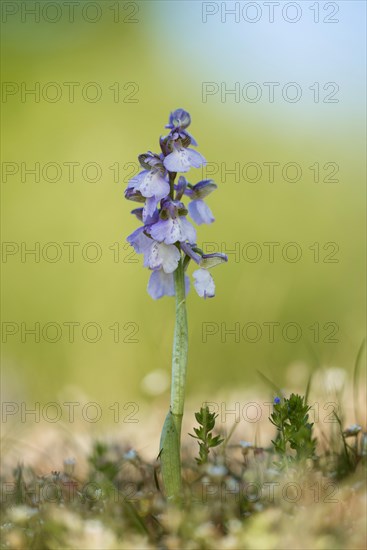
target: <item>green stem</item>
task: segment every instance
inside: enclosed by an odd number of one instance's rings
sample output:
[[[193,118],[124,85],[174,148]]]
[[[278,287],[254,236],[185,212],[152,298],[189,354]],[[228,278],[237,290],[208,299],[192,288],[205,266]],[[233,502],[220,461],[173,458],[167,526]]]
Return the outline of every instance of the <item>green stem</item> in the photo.
[[[176,318],[173,347],[172,364],[171,398],[170,409],[163,427],[160,448],[161,463],[163,482],[168,497],[177,497],[181,491],[181,471],[180,448],[181,428],[184,409],[186,374],[188,347],[188,332],[186,308],[185,281],[184,269],[182,259],[174,273],[176,301]]]
[[[178,424],[176,426],[180,435],[181,424],[184,408],[186,372],[188,349],[188,332],[186,308],[185,277],[182,261],[180,261],[177,269],[174,274],[175,280],[176,306],[176,319],[173,348],[172,361],[172,375],[171,398],[171,410],[174,416],[178,418]]]

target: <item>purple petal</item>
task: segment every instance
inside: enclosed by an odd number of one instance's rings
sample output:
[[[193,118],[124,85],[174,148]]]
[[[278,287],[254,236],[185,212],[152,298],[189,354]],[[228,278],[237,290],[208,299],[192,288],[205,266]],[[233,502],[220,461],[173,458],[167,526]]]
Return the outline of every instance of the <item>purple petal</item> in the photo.
[[[158,222],[159,218],[159,213],[157,209],[155,209],[152,215],[148,215],[145,221],[145,230],[146,234],[150,234],[150,228],[153,224]],[[151,199],[147,199],[147,201],[153,201],[153,196]]]
[[[196,231],[192,224],[184,217],[180,217],[183,236],[182,241],[187,241],[191,244],[194,244],[196,241]]]
[[[177,247],[173,245],[167,245],[163,243],[159,243],[153,240],[153,244],[150,250],[148,258],[148,267],[153,270],[163,269],[164,273],[173,273],[177,268],[178,263],[180,259],[181,255]]]
[[[211,275],[206,269],[200,269],[193,272],[194,281],[194,285],[197,292],[200,297],[209,298],[215,296],[215,284],[213,279]]]
[[[163,178],[160,172],[149,171],[141,182],[139,186],[139,190],[143,196],[148,198],[153,196],[159,200],[163,198],[168,195],[170,191],[170,187],[168,182]]]
[[[185,177],[184,176],[180,176],[178,180],[178,182],[177,186],[175,186],[176,191],[175,200],[178,201],[180,200],[185,192],[187,185],[187,181]]]
[[[160,199],[159,199],[154,196],[147,198],[143,209],[142,220],[143,218],[144,223],[148,221],[150,219],[149,218],[153,217],[155,212],[156,212],[157,206]]]
[[[138,253],[145,253],[151,246],[153,242],[151,239],[144,234],[144,227],[140,227],[127,237],[127,241],[134,249]]]
[[[206,161],[204,157],[197,151],[193,149],[187,149],[191,165],[192,166],[196,168],[198,168],[203,165],[206,165]]]
[[[155,224],[151,228],[151,234],[154,239],[160,242],[164,242],[166,244],[172,244],[178,241],[185,240],[183,237],[183,233],[180,218],[169,218],[166,220],[160,220]]]
[[[187,135],[189,136],[191,141],[191,145],[195,146],[199,145],[198,144],[195,139],[190,133],[186,131]]]
[[[202,259],[202,257],[194,251],[190,245],[191,244],[189,244],[185,242],[181,242],[181,248],[183,252],[198,264],[200,264]]]
[[[163,242],[166,244],[173,244],[178,241],[178,242],[187,241],[193,244],[196,240],[196,231],[189,221],[184,217],[177,217],[175,218],[169,218],[165,220],[160,219],[158,222],[151,226],[150,231],[151,236],[158,242]]]
[[[142,171],[129,180],[127,189],[134,189],[139,190],[140,185],[142,181],[143,181],[145,177],[149,172],[148,170],[144,170]]]
[[[168,155],[164,160],[164,165],[167,170],[173,172],[187,172],[192,166],[197,168],[206,163],[204,157],[198,152],[192,149],[185,148],[181,147],[178,148],[176,147],[173,152]]]
[[[167,274],[162,270],[158,271],[153,271],[150,277],[147,290],[150,295],[153,299],[159,299],[164,296],[175,296],[174,283],[174,278],[172,273]]]
[[[192,200],[204,199],[206,197],[217,188],[217,185],[211,180],[202,180],[193,186],[191,190],[191,193],[185,193],[189,196],[191,196]]]
[[[210,209],[206,203],[202,200],[193,200],[188,205],[188,210],[191,217],[197,225],[205,224],[209,224],[215,221],[212,213]]]
[[[188,157],[184,148],[179,148],[181,149],[176,149],[171,153],[164,159],[164,165],[167,170],[173,172],[187,172],[191,167]]]
[[[135,215],[140,222],[144,221],[143,220],[143,208],[137,208],[133,210],[132,209],[131,214]]]

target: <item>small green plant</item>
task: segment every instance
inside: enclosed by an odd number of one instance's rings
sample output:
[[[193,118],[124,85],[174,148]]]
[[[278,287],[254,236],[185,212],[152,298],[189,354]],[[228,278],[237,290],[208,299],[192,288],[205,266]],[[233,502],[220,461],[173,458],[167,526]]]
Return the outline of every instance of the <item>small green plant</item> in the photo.
[[[215,420],[218,415],[210,412],[208,406],[201,408],[199,412],[195,413],[195,417],[200,427],[198,428],[193,428],[196,435],[188,434],[192,437],[198,440],[199,448],[199,457],[194,460],[200,465],[207,463],[210,449],[219,446],[224,440],[218,435],[214,437],[211,433],[215,426]]]
[[[285,398],[281,399],[277,396],[274,400],[274,409],[269,419],[272,424],[277,428],[277,435],[276,439],[272,441],[275,451],[280,455],[288,462],[295,460],[300,460],[313,457],[315,453],[316,441],[312,436],[313,424],[309,422],[309,412],[311,407],[307,405],[304,397],[292,393],[289,398]],[[295,456],[289,455],[289,448],[296,452]]]

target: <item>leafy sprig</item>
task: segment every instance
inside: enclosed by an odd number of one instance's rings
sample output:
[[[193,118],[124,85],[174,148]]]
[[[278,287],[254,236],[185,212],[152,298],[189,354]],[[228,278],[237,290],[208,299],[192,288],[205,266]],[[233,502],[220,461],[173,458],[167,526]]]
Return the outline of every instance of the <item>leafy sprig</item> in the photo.
[[[219,435],[215,436],[211,433],[215,426],[215,420],[218,415],[214,413],[211,413],[208,406],[204,407],[201,407],[199,412],[195,413],[195,417],[200,427],[198,428],[193,428],[195,435],[189,434],[193,438],[198,440],[199,448],[199,457],[194,460],[200,465],[207,463],[210,449],[219,446],[224,440]]]
[[[274,399],[274,409],[269,419],[272,424],[277,428],[277,435],[276,439],[272,441],[275,451],[289,462],[293,460],[300,460],[313,457],[315,455],[316,441],[312,436],[313,424],[309,422],[309,412],[311,408],[305,401],[304,397],[292,393],[289,398],[285,398],[281,399],[278,397]],[[288,453],[289,448],[296,451],[296,456],[290,456]]]

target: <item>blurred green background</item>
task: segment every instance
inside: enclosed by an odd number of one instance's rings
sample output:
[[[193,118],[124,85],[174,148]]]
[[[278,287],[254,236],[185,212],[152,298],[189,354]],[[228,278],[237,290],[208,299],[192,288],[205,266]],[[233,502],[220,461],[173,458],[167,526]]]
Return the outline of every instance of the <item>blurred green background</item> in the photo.
[[[136,169],[137,155],[148,150],[159,151],[158,141],[170,111],[182,106],[192,114],[192,130],[219,186],[209,201],[217,223],[198,228],[198,243],[214,243],[217,250],[238,252],[229,255],[229,263],[214,270],[217,292],[214,300],[202,301],[191,288],[188,303],[190,342],[188,392],[207,399],[221,388],[245,388],[258,381],[257,369],[283,384],[290,366],[300,364],[311,370],[318,365],[351,369],[364,333],[364,175],[364,2],[339,2],[338,23],[325,23],[325,2],[320,2],[320,22],[315,24],[310,2],[301,2],[302,16],[296,24],[278,17],[270,24],[263,3],[261,19],[255,24],[226,15],[221,22],[220,3],[211,3],[220,10],[203,22],[202,2],[106,2],[79,2],[72,22],[62,1],[60,21],[56,7],[48,7],[38,22],[22,10],[21,2],[8,2],[3,17],[2,54],[3,69],[2,222],[3,256],[2,260],[3,396],[6,400],[54,401],[73,391],[107,403],[159,398],[168,403],[168,382],[174,318],[174,301],[167,298],[154,302],[145,291],[149,274],[125,246],[126,236],[138,226],[122,194],[128,179]],[[224,83],[228,90],[255,81],[264,93],[256,103],[217,93],[202,100],[203,82]],[[256,343],[223,331],[253,322],[262,326],[262,335]],[[280,91],[288,82],[297,82],[303,92],[299,102],[285,101]],[[299,324],[303,334],[295,344],[282,337],[281,328],[291,321]],[[288,242],[297,242],[303,257],[295,263],[284,259],[281,252]],[[103,333],[95,344],[83,339],[82,326],[96,322]],[[241,171],[247,163],[257,163],[263,169],[259,181],[246,181]],[[299,181],[285,181],[281,169],[291,161],[303,170]],[[102,254],[98,262],[87,261],[81,253],[87,243],[94,242]],[[48,323],[56,323],[64,329],[58,342],[48,342],[56,334],[51,327],[45,340],[41,329]],[[32,335],[22,338],[22,322],[30,329],[38,321],[42,333],[38,344]],[[329,82],[338,83],[337,102],[323,102],[334,88],[322,89]],[[249,261],[255,249],[245,249],[249,242],[255,242],[263,254],[257,263]],[[266,82],[278,82],[274,102],[268,102]],[[274,182],[269,182],[265,163],[278,162]],[[40,247],[40,258],[21,254],[22,247]],[[211,323],[217,332],[203,341],[203,323]],[[332,171],[328,162],[338,165],[337,182],[323,181]],[[278,242],[273,263],[268,260],[267,242]],[[265,323],[276,322],[274,342],[269,342]],[[65,323],[76,322],[74,343],[70,343]],[[40,181],[23,170],[40,163]],[[224,171],[233,167],[240,163],[240,181]],[[199,170],[188,173],[192,183],[208,175]],[[67,82],[76,82],[74,102],[69,101]],[[21,94],[25,87],[32,89],[39,83],[39,96]],[[76,243],[74,262],[69,261],[67,243]],[[320,180],[317,184],[310,166],[320,163]],[[75,163],[75,180],[70,182],[68,163]],[[314,82],[320,82],[320,101],[314,99]],[[336,342],[325,341],[337,324]],[[95,89],[102,91],[99,101],[92,101]],[[315,262],[315,242],[320,249],[320,260]],[[44,260],[53,256],[62,250],[59,261]],[[316,322],[320,327],[318,342],[314,335]],[[60,88],[60,100],[51,101]],[[96,248],[86,249],[92,259]],[[119,323],[119,343],[114,331]],[[87,336],[94,339],[93,326]]]

